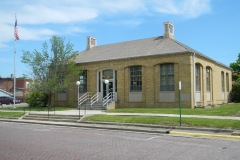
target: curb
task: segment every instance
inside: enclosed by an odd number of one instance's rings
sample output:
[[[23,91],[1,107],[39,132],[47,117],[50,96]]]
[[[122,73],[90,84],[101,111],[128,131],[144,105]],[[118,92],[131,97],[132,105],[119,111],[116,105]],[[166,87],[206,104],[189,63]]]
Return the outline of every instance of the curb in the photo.
[[[236,139],[240,140],[240,136],[230,135],[217,135],[213,134],[199,133],[183,132],[174,131],[170,131],[169,135],[170,134],[177,135],[185,136],[200,137],[215,138],[223,138],[232,139]]]
[[[65,123],[61,122],[43,121],[31,121],[27,120],[11,119],[2,119],[1,117],[0,121],[6,122],[25,123],[35,124],[46,125],[65,126],[70,127],[89,128],[96,129],[117,130],[128,131],[137,132],[154,133],[167,134],[179,136],[188,136],[197,137],[218,138],[223,138],[240,140],[240,135],[236,134],[237,135],[232,134],[235,132],[233,130],[219,130],[225,132],[230,131],[229,134],[231,133],[231,135],[218,134],[216,134],[219,129],[210,128],[202,128],[204,129],[198,128],[180,127],[168,126],[152,125],[136,124],[122,123],[98,122],[85,121],[85,122],[82,121],[78,123],[65,122]],[[213,133],[193,133],[190,131],[213,131]],[[184,130],[182,131],[173,131],[175,130]]]
[[[81,125],[81,123],[65,123],[59,122],[41,121],[30,121],[18,120],[4,119],[0,119],[0,121],[7,122],[24,123],[38,124],[45,125],[65,126],[70,127],[88,128],[98,129],[115,130],[129,131],[138,132],[152,133],[169,134],[170,131],[168,130],[152,130],[144,128],[131,128],[124,126],[126,127],[119,125],[112,125],[106,126],[98,124],[85,125]]]
[[[170,129],[185,130],[200,131],[204,131],[218,133],[232,133],[236,131],[232,129],[211,128],[202,128],[204,127],[200,128],[192,127],[176,126],[171,126],[155,125],[138,124],[134,123],[122,123],[106,122],[101,122],[85,121],[79,121],[79,123],[94,124],[111,125],[118,125],[122,126],[121,125],[129,126],[146,127],[157,128]]]

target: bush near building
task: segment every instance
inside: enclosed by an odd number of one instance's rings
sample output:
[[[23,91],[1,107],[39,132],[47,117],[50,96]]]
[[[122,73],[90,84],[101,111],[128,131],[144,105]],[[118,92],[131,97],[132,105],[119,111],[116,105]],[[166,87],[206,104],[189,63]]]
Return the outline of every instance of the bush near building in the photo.
[[[231,97],[232,102],[240,102],[240,79],[239,79],[235,82],[234,82],[232,86]]]
[[[26,102],[30,105],[28,106],[34,107],[38,106],[39,107],[46,107],[47,105],[48,99],[47,94],[42,93],[42,92],[37,91],[33,91],[26,96]]]

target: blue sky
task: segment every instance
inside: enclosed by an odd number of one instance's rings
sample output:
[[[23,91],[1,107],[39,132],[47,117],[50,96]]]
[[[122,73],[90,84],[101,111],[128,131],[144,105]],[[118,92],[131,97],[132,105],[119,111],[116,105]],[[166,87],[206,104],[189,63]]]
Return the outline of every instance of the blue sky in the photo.
[[[50,39],[54,35],[65,37],[65,40],[73,43],[75,51],[83,51],[86,47],[86,36],[95,36],[97,40],[97,45],[100,45],[133,40],[152,37],[163,35],[163,22],[170,21],[175,25],[175,39],[204,54],[215,60],[229,66],[230,62],[235,62],[240,51],[240,23],[239,19],[240,11],[240,1],[236,0],[228,1],[230,0],[61,0],[10,0],[0,0],[0,77],[9,77],[13,74],[14,62],[14,33],[15,12],[17,15],[18,25],[18,29],[20,40],[16,42],[16,76],[19,77],[30,72],[27,66],[21,63],[22,50],[31,51],[35,49],[41,51],[42,44]]]

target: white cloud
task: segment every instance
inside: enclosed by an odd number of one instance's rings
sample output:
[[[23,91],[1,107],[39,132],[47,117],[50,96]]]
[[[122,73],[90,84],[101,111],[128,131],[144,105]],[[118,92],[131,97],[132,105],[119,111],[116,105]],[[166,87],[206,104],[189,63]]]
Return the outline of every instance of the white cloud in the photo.
[[[0,49],[3,48],[8,47],[7,42],[14,41],[14,27],[7,24],[0,24]]]
[[[132,13],[137,12],[141,12],[145,10],[146,10],[144,2],[144,0],[113,0],[115,1],[109,0],[96,0],[95,2],[97,2],[99,4],[100,1],[100,5],[96,6],[99,9],[103,12],[108,12],[106,13],[113,12],[111,13],[124,12],[130,12]]]
[[[88,30],[82,25],[98,18],[107,16],[109,20],[108,25],[112,22],[119,22],[119,25],[128,26],[136,26],[142,23],[138,18],[142,16],[148,15],[148,13],[155,14],[171,14],[188,18],[195,18],[211,11],[210,0],[113,0],[69,0],[65,1],[53,0],[45,1],[47,0],[34,0],[30,1],[26,0],[14,0],[10,1],[2,0],[0,2],[0,33],[1,37],[0,40],[0,48],[5,47],[7,42],[13,40],[14,13],[17,13],[19,29],[19,35],[22,40],[38,40],[59,33],[63,35],[66,34],[70,34],[78,32],[85,32]],[[124,14],[124,18],[120,17]]]
[[[167,0],[169,1],[163,0],[154,0],[150,1],[154,4],[155,4],[154,10],[158,11],[157,12],[169,14],[178,15],[188,18],[195,18],[203,14],[208,13],[211,11],[210,0],[180,0],[182,1],[174,0]]]
[[[62,7],[47,6],[40,4],[36,5],[27,5],[22,8],[25,14],[21,14],[22,23],[25,24],[46,24],[50,23],[53,24],[57,24],[55,23],[61,24],[73,22],[85,21],[93,19],[97,17],[98,15],[96,10],[91,8],[86,8],[76,7],[74,6],[70,7],[60,6]]]
[[[0,48],[6,48],[7,46],[5,43],[1,42],[0,43]]]
[[[18,27],[18,33],[20,40],[38,40],[47,39],[51,36],[53,35],[57,35],[58,33],[58,32],[51,30],[47,28],[32,28]],[[12,41],[14,41],[15,37],[14,36],[14,28],[13,26],[1,24],[0,26],[1,30],[0,31],[1,35],[0,44],[0,48],[4,48],[8,46],[7,43],[7,42]]]
[[[184,4],[183,5],[183,10],[182,14],[185,14],[183,15],[190,18],[194,18],[199,16],[205,13],[207,13],[211,11],[210,2],[210,0],[196,0],[188,1],[190,0],[185,0]]]
[[[14,27],[6,24],[0,24],[0,29],[1,27],[0,32],[1,33],[0,36],[1,34],[0,42],[7,42],[12,39],[14,38]]]
[[[82,33],[87,32],[87,29],[83,28],[84,27],[73,26],[72,27],[68,27],[67,33],[69,34],[76,33]]]
[[[143,22],[142,20],[138,19],[125,19],[123,20],[117,20],[106,22],[105,24],[113,26],[120,26],[118,25],[123,26],[127,26],[129,28],[133,28],[142,24]]]
[[[55,35],[58,33],[54,31],[46,28],[37,29],[21,28],[20,26],[19,31],[19,36],[21,40],[39,40],[49,38],[49,36]]]

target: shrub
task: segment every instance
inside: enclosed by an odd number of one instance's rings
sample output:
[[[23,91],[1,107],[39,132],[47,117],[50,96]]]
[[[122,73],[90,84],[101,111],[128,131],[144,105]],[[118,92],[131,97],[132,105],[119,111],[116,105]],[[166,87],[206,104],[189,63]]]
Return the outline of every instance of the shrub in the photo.
[[[240,80],[239,80],[235,82],[234,82],[232,86],[231,97],[232,102],[240,102]]]
[[[47,106],[48,96],[45,94],[41,92],[37,91],[33,91],[26,96],[26,101],[29,105],[30,106],[34,107],[35,106],[43,107]]]

